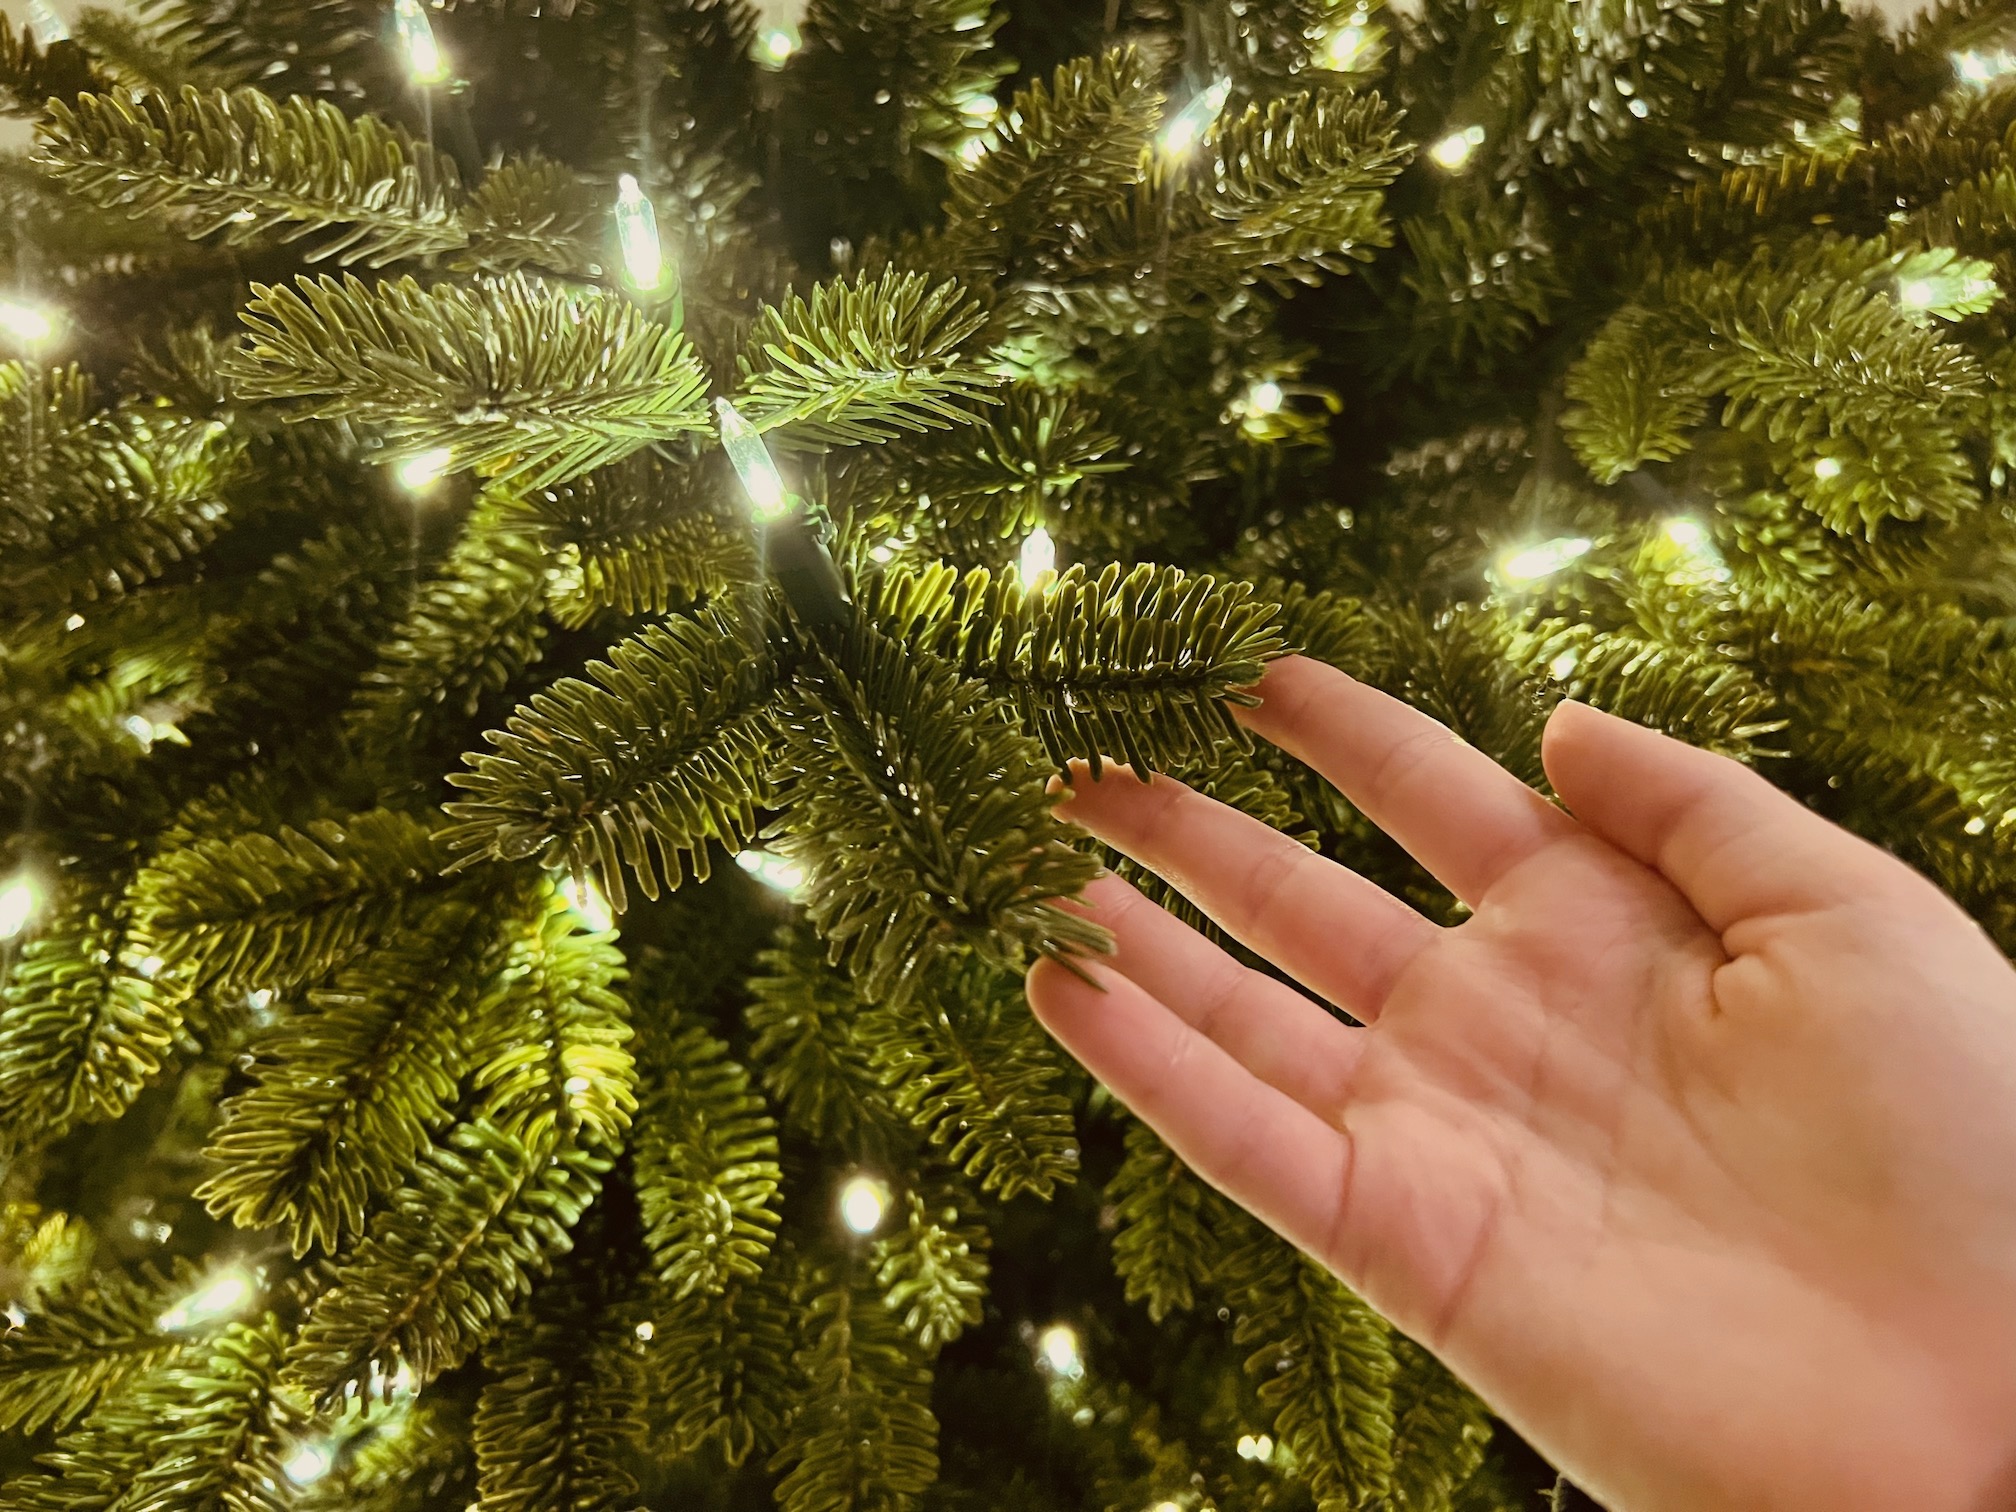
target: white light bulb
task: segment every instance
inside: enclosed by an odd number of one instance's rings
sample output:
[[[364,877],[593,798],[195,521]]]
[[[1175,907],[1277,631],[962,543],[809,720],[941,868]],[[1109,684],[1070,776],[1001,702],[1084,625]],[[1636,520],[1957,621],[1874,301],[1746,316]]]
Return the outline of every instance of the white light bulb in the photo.
[[[1017,571],[1021,583],[1026,586],[1034,584],[1041,574],[1054,572],[1057,554],[1054,540],[1045,528],[1038,524],[1025,538],[1018,554]]]
[[[1830,456],[1824,456],[1814,461],[1813,472],[1815,477],[1823,481],[1828,481],[1839,477],[1843,469],[1842,464],[1838,459]]]
[[[448,473],[453,464],[453,454],[451,449],[443,447],[430,449],[405,458],[393,465],[394,478],[402,488],[411,493],[424,493]]]
[[[1337,27],[1323,42],[1318,55],[1321,65],[1330,71],[1347,72],[1355,68],[1366,47],[1367,37],[1364,27],[1356,22]]]
[[[1538,581],[1554,574],[1589,551],[1593,544],[1588,538],[1574,537],[1554,540],[1510,554],[1501,562],[1501,572],[1508,581],[1518,583]]]
[[[805,881],[804,870],[786,858],[759,848],[750,848],[737,853],[735,859],[738,866],[772,889],[787,895],[795,894]]]
[[[655,1336],[655,1325],[649,1319],[636,1324],[634,1331],[636,1337],[641,1341],[650,1342]]]
[[[328,1473],[334,1458],[332,1449],[325,1442],[304,1442],[297,1446],[283,1463],[283,1470],[289,1480],[298,1486],[306,1486],[319,1480]]]
[[[21,872],[0,885],[0,940],[10,940],[20,935],[32,920],[40,907],[41,899],[39,889],[32,878]]]
[[[1278,413],[1284,402],[1284,392],[1280,384],[1271,380],[1263,380],[1253,384],[1248,390],[1245,399],[1245,407],[1248,414],[1257,415]]]
[[[789,26],[774,26],[762,32],[756,41],[756,61],[772,68],[782,68],[800,47],[800,41],[795,29]]]
[[[839,1208],[842,1221],[851,1232],[863,1236],[873,1233],[881,1224],[888,1205],[888,1190],[882,1183],[868,1176],[855,1176],[846,1183],[840,1195]]]
[[[1564,680],[1572,674],[1579,664],[1580,652],[1572,649],[1561,653],[1549,662],[1549,675],[1557,680]]]
[[[586,1095],[591,1090],[592,1082],[585,1076],[575,1075],[567,1078],[563,1084],[563,1089],[567,1096],[577,1099]]]
[[[65,620],[65,630],[74,631],[82,627],[86,622],[84,615],[74,613]]]
[[[715,405],[721,439],[758,520],[766,523],[786,517],[791,509],[789,495],[761,436],[726,398],[717,398]]]
[[[29,0],[27,8],[30,28],[36,42],[45,49],[59,42],[70,40],[72,34],[66,22],[45,0]]]
[[[1932,283],[1923,279],[1915,279],[1901,282],[1898,291],[1899,302],[1906,309],[1929,309],[1936,301],[1936,292]]]
[[[634,176],[626,173],[619,177],[619,193],[615,213],[619,244],[628,278],[635,287],[644,291],[657,290],[664,276],[662,252],[653,205]]]
[[[1155,1505],[1149,1512],[1183,1512],[1178,1503],[1165,1500]]]
[[[592,877],[578,881],[571,875],[566,875],[558,882],[556,890],[580,919],[593,931],[602,932],[611,929],[615,923],[613,911],[605,895]]]
[[[1263,1462],[1271,1457],[1274,1445],[1270,1435],[1244,1435],[1237,1441],[1236,1450],[1240,1457],[1249,1460]]]
[[[1675,545],[1687,551],[1699,551],[1708,543],[1708,533],[1697,521],[1684,517],[1676,517],[1665,522],[1663,532],[1667,539]]]
[[[22,1328],[28,1320],[28,1314],[18,1301],[10,1301],[4,1309],[0,1309],[0,1316],[4,1316],[12,1328]]]
[[[1077,1334],[1068,1325],[1056,1324],[1044,1329],[1038,1339],[1038,1349],[1044,1364],[1055,1374],[1071,1379],[1083,1376],[1084,1370]]]
[[[1999,70],[1992,58],[1971,50],[1951,55],[1957,75],[1964,81],[1976,84],[1984,84],[1990,81]]]
[[[46,307],[14,299],[0,299],[0,329],[19,342],[28,345],[36,345],[50,340],[56,332],[56,319]]]
[[[1200,142],[1220,116],[1231,91],[1230,79],[1220,79],[1194,96],[1168,123],[1161,134],[1160,145],[1165,152],[1173,156],[1186,154]]]
[[[165,1331],[179,1330],[188,1326],[229,1316],[240,1310],[253,1296],[253,1288],[250,1277],[233,1267],[223,1272],[157,1317],[157,1327]]]
[[[1429,155],[1443,169],[1454,173],[1464,167],[1486,138],[1482,126],[1473,126],[1447,135],[1430,148]]]
[[[406,58],[408,77],[416,84],[431,85],[443,82],[448,78],[448,68],[434,36],[430,22],[419,0],[394,0],[394,26]]]

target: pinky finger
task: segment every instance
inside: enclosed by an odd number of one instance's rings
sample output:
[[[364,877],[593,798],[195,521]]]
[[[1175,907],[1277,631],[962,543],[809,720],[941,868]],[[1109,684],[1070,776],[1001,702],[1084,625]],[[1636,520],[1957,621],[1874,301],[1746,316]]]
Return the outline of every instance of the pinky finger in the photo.
[[[1151,1126],[1194,1172],[1295,1244],[1317,1254],[1335,1232],[1348,1195],[1354,1157],[1349,1134],[1250,1073],[1217,1043],[1196,1030],[1130,979],[1097,961],[1081,963],[1098,987],[1047,959],[1038,963],[1028,977],[1028,997],[1039,1021],[1127,1107]]]

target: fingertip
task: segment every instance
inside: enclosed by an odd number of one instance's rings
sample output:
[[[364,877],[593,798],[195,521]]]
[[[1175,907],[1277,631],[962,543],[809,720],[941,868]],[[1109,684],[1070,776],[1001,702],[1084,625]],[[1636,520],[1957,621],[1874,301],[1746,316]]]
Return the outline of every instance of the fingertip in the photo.
[[[1068,962],[1058,957],[1046,956],[1036,961],[1025,976],[1025,994],[1036,1017],[1048,1028],[1054,1029],[1056,1023],[1102,998],[1106,991],[1102,969],[1088,959],[1075,958]]]

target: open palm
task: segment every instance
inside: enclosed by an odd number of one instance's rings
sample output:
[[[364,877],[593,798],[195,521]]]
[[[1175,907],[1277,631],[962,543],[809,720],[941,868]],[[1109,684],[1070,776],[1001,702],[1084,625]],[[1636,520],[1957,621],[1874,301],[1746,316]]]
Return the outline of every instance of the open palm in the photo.
[[[1365,1027],[1240,964],[1113,876],[1094,883],[1084,902],[1117,936],[1117,955],[1088,967],[1103,991],[1047,961],[1030,974],[1030,1000],[1043,1023],[1207,1180],[1334,1270],[1615,1512],[2006,1511],[2016,1507],[2016,973],[1958,908],[1905,865],[1814,815],[1738,764],[1572,703],[1549,721],[1544,764],[1573,818],[1419,712],[1316,662],[1292,657],[1271,667],[1247,723],[1321,772],[1475,911],[1460,927],[1441,928],[1358,875],[1168,778],[1084,777],[1060,812],[1170,880],[1234,935]]]

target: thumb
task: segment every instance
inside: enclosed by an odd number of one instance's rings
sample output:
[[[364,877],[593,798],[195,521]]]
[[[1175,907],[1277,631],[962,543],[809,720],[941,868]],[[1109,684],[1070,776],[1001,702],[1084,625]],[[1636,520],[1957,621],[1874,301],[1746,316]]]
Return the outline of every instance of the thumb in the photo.
[[[1800,911],[1861,898],[1893,877],[1901,862],[1812,812],[1744,765],[1577,702],[1565,701],[1554,710],[1543,736],[1542,757],[1548,777],[1579,823],[1672,881],[1711,927],[1721,932],[1744,918]]]

